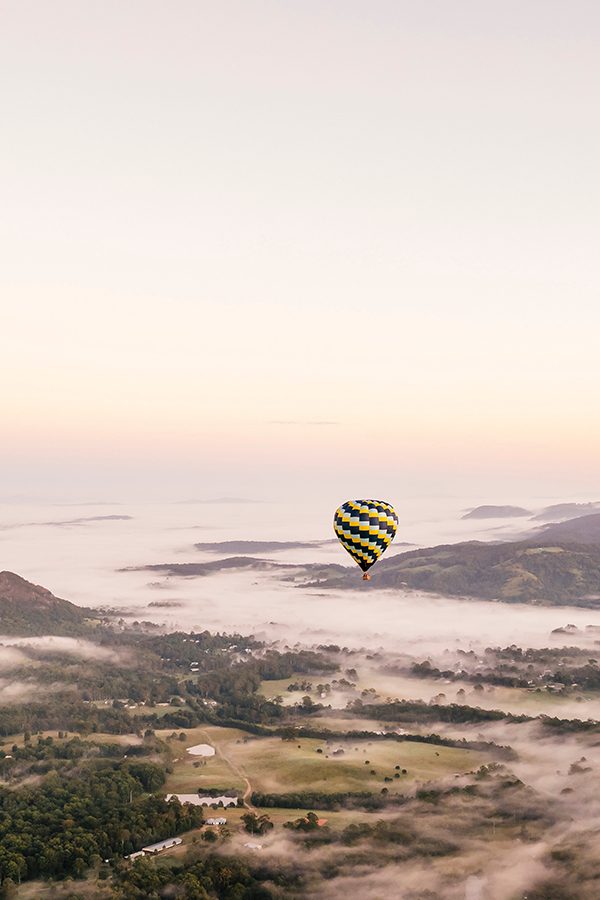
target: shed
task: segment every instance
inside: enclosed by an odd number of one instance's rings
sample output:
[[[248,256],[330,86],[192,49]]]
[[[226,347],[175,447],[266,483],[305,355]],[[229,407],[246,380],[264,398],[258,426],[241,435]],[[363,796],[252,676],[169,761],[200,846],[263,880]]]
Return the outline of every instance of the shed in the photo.
[[[158,842],[142,848],[143,853],[148,854],[157,853],[173,847],[182,843],[182,838],[177,837]]]

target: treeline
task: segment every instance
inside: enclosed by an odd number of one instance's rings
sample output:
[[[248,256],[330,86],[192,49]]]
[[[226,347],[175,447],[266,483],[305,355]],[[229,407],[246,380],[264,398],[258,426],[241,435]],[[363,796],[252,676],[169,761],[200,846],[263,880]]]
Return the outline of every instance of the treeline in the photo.
[[[108,762],[82,774],[65,780],[56,775],[49,775],[41,786],[12,791],[0,788],[0,883],[9,878],[16,882],[31,878],[62,878],[68,875],[81,876],[87,868],[103,859],[123,856],[139,849],[146,844],[179,834],[203,823],[201,808],[170,801],[146,794],[161,787],[164,781],[164,772],[161,767],[149,763],[115,764]]]
[[[276,734],[288,739],[297,738],[312,738],[335,741],[346,740],[358,740],[381,741],[390,740],[400,742],[415,742],[455,748],[486,751],[493,751],[495,755],[507,759],[513,759],[517,756],[509,746],[496,744],[495,742],[478,740],[472,741],[462,738],[452,738],[444,737],[434,733],[428,735],[407,733],[397,734],[392,732],[380,733],[362,730],[349,730],[345,732],[333,731],[312,726],[303,727],[293,729],[289,727],[269,729],[267,733]]]
[[[430,705],[422,701],[402,700],[397,699],[390,702],[364,704],[359,700],[354,701],[348,708],[358,715],[363,715],[368,712],[369,716],[377,718],[383,721],[438,721],[454,723],[471,723],[507,720],[518,723],[532,721],[532,717],[525,715],[515,715],[499,710],[492,710],[457,704],[434,704]]]
[[[356,700],[349,707],[356,715],[368,714],[383,721],[421,721],[436,721],[452,723],[471,723],[495,721],[504,721],[517,724],[531,722],[537,722],[556,731],[572,732],[600,730],[600,723],[595,720],[563,719],[541,715],[533,717],[524,714],[518,715],[498,710],[491,710],[456,704],[427,704],[421,701],[396,700],[380,704],[362,704],[361,700]],[[412,736],[402,735],[402,739],[430,741],[432,736]],[[461,744],[457,741],[456,746]]]
[[[351,792],[325,793],[317,791],[299,791],[280,794],[253,792],[251,796],[251,803],[260,808],[316,809],[334,811],[342,809],[379,810],[387,807],[404,805],[408,800],[402,795],[376,794],[369,792]]]

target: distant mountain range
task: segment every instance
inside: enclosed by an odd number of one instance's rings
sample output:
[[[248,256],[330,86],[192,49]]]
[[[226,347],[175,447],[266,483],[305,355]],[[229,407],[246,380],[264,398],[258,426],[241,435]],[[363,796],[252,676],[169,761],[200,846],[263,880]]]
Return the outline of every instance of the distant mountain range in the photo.
[[[600,512],[557,523],[542,526],[533,537],[513,542],[465,542],[403,552],[380,560],[372,571],[372,581],[364,583],[356,567],[322,563],[302,564],[281,563],[246,555],[237,555],[209,562],[187,563],[167,563],[138,567],[134,570],[156,571],[173,576],[198,577],[239,569],[270,572],[304,587],[360,590],[409,588],[449,596],[461,596],[500,601],[582,606],[600,609]],[[29,636],[44,635],[84,636],[93,633],[98,613],[57,597],[48,590],[10,572],[0,572],[0,634]],[[232,541],[197,546],[219,552],[248,553],[252,550],[271,550],[318,546],[322,542],[298,542]]]
[[[507,505],[482,505],[469,510],[461,517],[463,520],[476,519],[503,518],[530,517],[534,520],[542,522],[555,522],[596,512],[600,512],[600,502],[577,503],[569,502],[549,506],[536,513],[519,506]]]
[[[314,549],[329,544],[337,544],[337,538],[327,539],[328,540],[314,541],[266,541],[236,540],[216,542],[195,543],[194,547],[198,550],[218,554],[228,553],[241,554],[267,553],[299,549]]]
[[[532,515],[531,511],[517,506],[508,506],[483,505],[470,510],[461,517],[463,520],[474,519],[499,518],[528,517]]]
[[[547,507],[533,517],[539,521],[554,522],[561,520],[578,517],[596,512],[600,512],[600,502],[579,503],[563,503],[554,505]]]
[[[463,596],[508,602],[533,602],[572,605],[600,608],[600,513],[540,527],[534,535],[517,541],[489,542],[472,541],[413,550],[382,558],[372,570],[372,580],[366,584],[360,579],[357,567],[323,563],[302,564],[282,563],[246,555],[237,555],[209,562],[187,563],[167,563],[137,567],[133,570],[157,571],[172,576],[194,577],[212,575],[230,570],[245,569],[279,574],[281,578],[312,587],[339,589],[409,588],[451,596]],[[302,542],[232,542],[194,546],[230,552],[273,550],[278,547],[312,546]]]
[[[94,611],[76,605],[53,595],[49,590],[34,584],[11,572],[3,571],[0,575],[0,635],[12,635],[27,636],[50,635],[83,636],[90,633],[92,626],[89,620],[90,616],[94,616]]]

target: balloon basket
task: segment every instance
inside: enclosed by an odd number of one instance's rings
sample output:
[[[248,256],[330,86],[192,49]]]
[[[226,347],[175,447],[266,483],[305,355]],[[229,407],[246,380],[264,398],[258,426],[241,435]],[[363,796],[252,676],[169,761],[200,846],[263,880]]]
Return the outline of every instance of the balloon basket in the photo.
[[[371,577],[366,571],[363,575],[362,580],[367,581],[371,580]]]

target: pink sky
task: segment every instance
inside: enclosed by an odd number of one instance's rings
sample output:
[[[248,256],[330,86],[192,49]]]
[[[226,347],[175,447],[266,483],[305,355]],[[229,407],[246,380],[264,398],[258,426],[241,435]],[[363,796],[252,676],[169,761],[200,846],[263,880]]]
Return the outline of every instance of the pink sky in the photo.
[[[177,490],[189,483],[282,492],[330,483],[393,485],[420,490],[594,494],[600,448],[597,266],[600,130],[595,110],[600,10],[591,2],[379,2],[201,2],[57,3],[3,2],[0,14],[0,99],[10,134],[1,151],[3,265],[0,276],[2,307],[0,493],[98,489]]]

